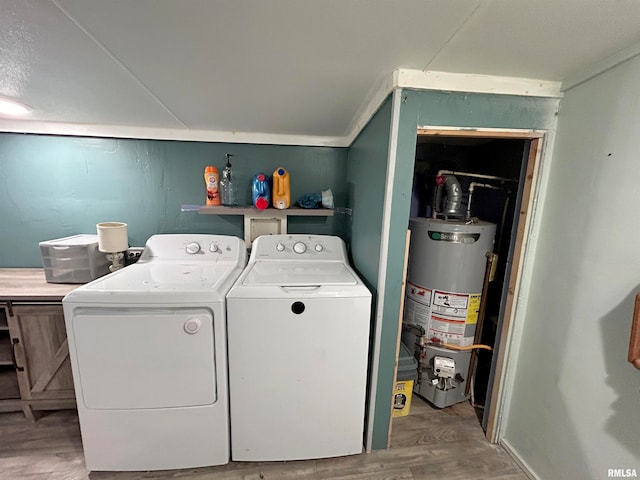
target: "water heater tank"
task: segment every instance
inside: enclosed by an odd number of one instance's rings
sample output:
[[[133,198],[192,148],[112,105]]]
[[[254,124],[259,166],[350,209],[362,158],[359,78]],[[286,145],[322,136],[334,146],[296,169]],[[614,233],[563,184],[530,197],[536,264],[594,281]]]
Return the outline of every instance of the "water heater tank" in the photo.
[[[408,268],[404,323],[421,325],[426,331],[426,340],[464,346],[473,344],[486,266],[486,254],[493,251],[496,224],[482,221],[468,224],[463,221],[426,218],[411,218],[410,223],[411,237]]]

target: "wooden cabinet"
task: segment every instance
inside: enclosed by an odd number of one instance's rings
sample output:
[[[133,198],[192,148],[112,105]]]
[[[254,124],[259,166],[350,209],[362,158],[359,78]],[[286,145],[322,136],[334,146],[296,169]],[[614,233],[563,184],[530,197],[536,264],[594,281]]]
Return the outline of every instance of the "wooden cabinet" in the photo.
[[[0,269],[0,411],[22,410],[29,419],[35,419],[34,410],[43,410],[75,408],[75,396],[61,299],[78,285],[66,285],[46,284],[42,269]]]
[[[13,347],[8,325],[8,314],[6,309],[0,302],[0,411],[22,410],[22,405],[20,399],[20,394],[14,360],[13,353]]]
[[[15,352],[17,375],[24,410],[28,417],[33,416],[32,410],[75,408],[75,397],[62,304],[58,303],[28,304],[13,303],[13,315],[8,317],[9,327]]]

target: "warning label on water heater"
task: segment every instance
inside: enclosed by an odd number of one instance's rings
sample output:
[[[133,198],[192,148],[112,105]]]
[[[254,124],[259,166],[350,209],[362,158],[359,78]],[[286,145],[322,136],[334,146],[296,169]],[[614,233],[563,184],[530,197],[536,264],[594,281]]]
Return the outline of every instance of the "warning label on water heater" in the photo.
[[[434,290],[432,296],[431,313],[427,332],[429,338],[437,338],[446,343],[463,346],[470,345],[473,340],[473,336],[465,337],[466,325],[477,323],[478,312],[481,294],[465,294]]]
[[[466,324],[476,324],[478,319],[479,312],[480,306],[481,294],[470,294],[469,297],[469,302],[467,310],[468,311],[467,315],[467,319]]]
[[[431,303],[432,290],[420,286],[411,282],[407,282],[406,294],[407,298],[409,298],[413,300],[426,305],[429,306]]]
[[[429,306],[415,301],[410,298],[406,298],[405,303],[403,322],[410,324],[419,325],[423,327],[426,331],[428,327],[430,312]]]
[[[457,317],[463,316],[466,317],[466,312],[468,304],[469,295],[438,291],[436,290],[433,296],[433,300],[434,310],[449,315]]]
[[[408,324],[421,325],[426,331],[428,327],[431,310],[430,309],[432,290],[420,286],[410,282],[407,282],[406,294],[403,321]]]

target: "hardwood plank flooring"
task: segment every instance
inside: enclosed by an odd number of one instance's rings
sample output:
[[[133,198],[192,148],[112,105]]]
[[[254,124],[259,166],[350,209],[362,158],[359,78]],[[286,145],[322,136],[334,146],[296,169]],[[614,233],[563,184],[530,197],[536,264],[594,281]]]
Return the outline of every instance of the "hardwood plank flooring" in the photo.
[[[77,413],[70,410],[45,413],[36,423],[31,423],[20,413],[0,413],[0,480],[272,480],[427,480],[524,480],[528,478],[502,448],[487,442],[473,408],[467,402],[440,410],[414,395],[410,415],[394,419],[390,449],[366,454],[328,459],[287,462],[232,462],[226,466],[168,471],[140,472],[87,472],[84,465]]]

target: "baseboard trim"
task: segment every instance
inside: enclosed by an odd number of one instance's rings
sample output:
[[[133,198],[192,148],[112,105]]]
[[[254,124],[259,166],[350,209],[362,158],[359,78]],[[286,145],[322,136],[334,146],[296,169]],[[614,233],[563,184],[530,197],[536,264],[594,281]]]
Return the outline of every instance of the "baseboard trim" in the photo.
[[[501,439],[499,443],[502,448],[507,452],[523,471],[528,478],[532,480],[541,480],[535,473],[532,468],[517,452],[510,444],[507,440]]]

